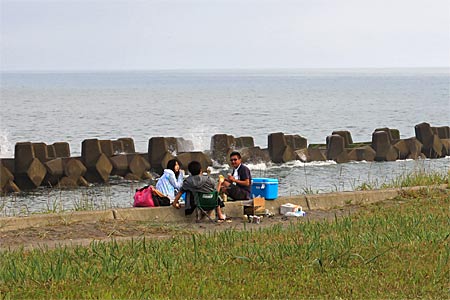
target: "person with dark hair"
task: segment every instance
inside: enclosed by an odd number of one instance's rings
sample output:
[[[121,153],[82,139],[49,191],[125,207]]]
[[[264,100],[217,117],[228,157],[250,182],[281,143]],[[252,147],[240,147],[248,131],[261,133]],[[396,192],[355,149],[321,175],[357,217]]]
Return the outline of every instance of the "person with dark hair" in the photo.
[[[190,174],[183,182],[181,189],[175,197],[174,202],[171,204],[176,208],[181,208],[178,202],[182,194],[186,192],[185,207],[185,214],[189,215],[193,213],[195,209],[194,197],[194,193],[199,192],[204,193],[208,193],[212,192],[216,190],[220,191],[222,183],[222,181],[219,181],[216,187],[216,181],[207,175],[203,175],[201,166],[200,162],[196,161],[191,161],[188,165],[188,170]],[[216,209],[216,214],[219,222],[227,220],[221,209],[224,205],[223,201],[219,197],[219,204]]]
[[[170,199],[171,203],[174,199],[181,187],[183,182],[184,176],[184,172],[181,168],[181,163],[176,159],[172,159],[167,162],[167,167],[164,171],[162,176],[158,180],[155,188]]]
[[[242,164],[241,156],[239,152],[233,151],[230,155],[230,162],[233,169],[232,173],[227,176],[223,184],[222,191],[223,192],[234,200],[246,200],[250,199],[251,193],[251,184],[252,178],[251,173],[248,167]]]

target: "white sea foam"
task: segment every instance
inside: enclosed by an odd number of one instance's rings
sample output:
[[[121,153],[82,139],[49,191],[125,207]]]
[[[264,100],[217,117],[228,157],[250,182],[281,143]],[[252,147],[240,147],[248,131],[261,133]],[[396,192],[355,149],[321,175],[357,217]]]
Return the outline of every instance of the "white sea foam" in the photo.
[[[0,129],[0,158],[9,158],[13,157],[13,148],[12,144],[9,140],[9,134],[6,130],[2,129]]]
[[[309,167],[334,165],[337,164],[334,160],[321,161],[303,162],[299,160],[296,160],[281,164],[279,164],[267,163],[267,169],[273,169],[290,168]]]
[[[280,164],[275,164],[271,162],[249,163],[244,164],[252,171],[266,172],[267,171],[277,171],[278,169],[289,168],[311,167],[333,165],[337,164],[336,162],[331,160],[323,161],[317,161],[305,163],[298,160],[294,160],[296,161],[291,161],[286,163]],[[217,174],[225,170],[229,170],[232,168],[227,164],[217,164],[215,161],[213,164],[213,168],[211,168],[211,174]]]
[[[201,125],[201,126],[193,128],[185,128],[188,132],[183,134],[183,137],[188,140],[191,140],[193,144],[195,152],[196,151],[204,151],[210,149],[211,135],[211,129],[210,127]]]
[[[331,160],[328,160],[324,161],[318,161],[306,162],[306,163],[299,161],[293,161],[292,163],[294,167],[311,166],[322,166],[333,165],[337,164],[336,161]],[[290,166],[292,165],[288,165],[286,166]]]
[[[268,162],[269,163],[265,163],[249,164],[247,165],[250,170],[264,170],[262,171],[269,169],[271,167],[272,163]]]

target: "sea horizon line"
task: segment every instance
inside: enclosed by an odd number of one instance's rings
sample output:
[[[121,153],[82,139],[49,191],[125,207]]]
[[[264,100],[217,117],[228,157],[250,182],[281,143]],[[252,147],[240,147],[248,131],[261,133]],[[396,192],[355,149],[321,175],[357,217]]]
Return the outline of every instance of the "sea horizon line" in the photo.
[[[240,73],[259,72],[268,72],[303,73],[307,72],[316,73],[333,73],[337,72],[342,73],[361,73],[365,72],[378,73],[407,72],[408,73],[418,72],[423,73],[446,73],[450,74],[450,67],[430,67],[425,66],[421,67],[320,67],[298,68],[212,68],[185,68],[135,69],[132,68],[128,69],[31,69],[9,70],[0,70],[0,74],[68,74],[101,73],[225,73],[236,72]]]

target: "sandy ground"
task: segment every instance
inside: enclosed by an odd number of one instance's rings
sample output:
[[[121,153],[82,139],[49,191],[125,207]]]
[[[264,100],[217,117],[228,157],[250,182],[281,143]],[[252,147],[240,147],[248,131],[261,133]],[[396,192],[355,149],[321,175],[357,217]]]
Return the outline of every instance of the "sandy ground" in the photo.
[[[264,217],[260,224],[249,223],[242,219],[233,218],[231,223],[226,222],[222,223],[213,223],[206,218],[198,223],[194,220],[187,222],[159,224],[144,222],[111,220],[107,221],[86,223],[61,224],[16,230],[12,230],[0,232],[0,250],[14,249],[21,248],[27,249],[40,248],[52,248],[62,245],[87,245],[93,241],[109,241],[113,239],[118,241],[141,238],[162,239],[169,238],[176,235],[182,235],[229,229],[246,230],[270,226],[276,224],[287,225],[293,222],[318,221],[323,220],[331,220],[338,216],[353,214],[364,208],[360,206],[350,206],[345,208],[328,210],[327,211],[319,210],[308,211],[305,217],[286,217],[282,216]]]

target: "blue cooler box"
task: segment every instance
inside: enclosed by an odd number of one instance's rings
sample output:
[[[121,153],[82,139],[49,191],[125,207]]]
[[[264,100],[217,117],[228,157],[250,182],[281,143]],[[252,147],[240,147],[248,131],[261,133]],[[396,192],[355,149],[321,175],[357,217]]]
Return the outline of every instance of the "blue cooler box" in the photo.
[[[278,196],[278,181],[277,179],[269,178],[253,178],[252,181],[252,188],[251,190],[253,198],[260,196],[266,199],[267,200],[273,200],[277,198]]]

